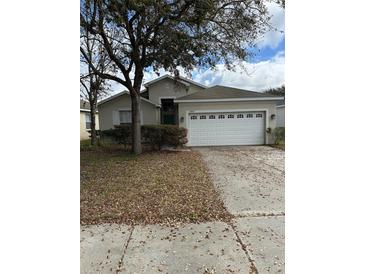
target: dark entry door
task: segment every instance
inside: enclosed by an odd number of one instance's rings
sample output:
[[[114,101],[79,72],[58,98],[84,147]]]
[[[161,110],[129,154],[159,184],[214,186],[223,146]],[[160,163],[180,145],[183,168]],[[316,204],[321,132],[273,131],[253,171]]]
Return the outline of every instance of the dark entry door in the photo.
[[[176,125],[177,123],[177,115],[178,111],[177,108],[177,104],[174,103],[174,99],[169,99],[165,98],[167,99],[161,99],[161,124],[169,124]]]

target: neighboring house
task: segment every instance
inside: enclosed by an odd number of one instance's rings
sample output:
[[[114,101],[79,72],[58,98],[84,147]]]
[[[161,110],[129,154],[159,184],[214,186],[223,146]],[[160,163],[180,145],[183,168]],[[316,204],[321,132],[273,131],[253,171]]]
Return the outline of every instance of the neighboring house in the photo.
[[[277,104],[276,109],[277,107],[277,127],[285,127],[285,102],[284,100],[282,101],[278,101]]]
[[[91,128],[90,106],[88,102],[81,100],[80,101],[80,140],[85,140],[90,138],[90,134],[89,132]],[[95,116],[96,130],[100,129],[99,128],[99,122],[98,111]]]
[[[267,128],[276,128],[277,118],[276,104],[278,100],[283,100],[283,97],[262,93],[221,86],[207,87],[188,79],[181,77],[177,79],[169,75],[165,75],[145,84],[146,89],[141,94],[141,125],[152,124],[174,124],[188,129],[188,146],[242,145],[257,145],[274,143],[271,134],[267,133]],[[127,90],[101,101],[98,105],[101,131],[112,128],[116,125],[131,123],[131,101]]]

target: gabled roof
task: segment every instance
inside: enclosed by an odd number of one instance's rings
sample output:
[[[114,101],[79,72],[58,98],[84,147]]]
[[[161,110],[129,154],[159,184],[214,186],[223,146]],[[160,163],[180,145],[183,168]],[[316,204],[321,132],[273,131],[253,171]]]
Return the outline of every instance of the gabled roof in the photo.
[[[194,93],[186,96],[181,97],[175,100],[177,102],[188,102],[195,101],[199,102],[220,101],[239,101],[260,100],[283,100],[283,97],[279,96],[276,96],[264,93],[257,92],[246,90],[229,87],[217,85]]]
[[[129,94],[129,91],[125,90],[126,91],[123,91],[107,98],[99,102],[98,105],[99,107],[102,103],[103,104],[118,97],[126,94]],[[140,97],[142,101],[148,102],[149,103],[155,106],[160,107],[160,105],[156,104],[149,100],[143,97]],[[142,93],[145,91],[143,90],[140,92]]]
[[[189,79],[181,76],[178,77],[178,82],[179,82],[185,85],[190,86],[190,84],[194,84],[195,85],[203,88],[207,88],[206,86]],[[164,79],[170,79],[175,81],[176,79],[176,78],[170,75],[166,74],[162,76],[146,83],[143,85],[146,87],[151,86],[151,85]]]

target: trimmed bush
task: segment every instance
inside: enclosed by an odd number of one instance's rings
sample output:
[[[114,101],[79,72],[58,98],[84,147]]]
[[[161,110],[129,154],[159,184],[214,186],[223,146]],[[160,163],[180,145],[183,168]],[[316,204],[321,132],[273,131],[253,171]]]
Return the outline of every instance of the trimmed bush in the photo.
[[[181,128],[175,125],[143,125],[141,128],[142,142],[146,143],[151,145],[153,149],[157,149],[160,150],[162,145],[167,145],[175,147],[181,146],[187,143],[187,131],[185,128]],[[102,135],[104,139],[109,138],[118,143],[126,145],[132,143],[131,130],[131,125],[121,125],[111,129],[102,131]]]
[[[278,127],[276,128],[275,128],[274,132],[275,144],[284,144],[285,142],[285,127]]]

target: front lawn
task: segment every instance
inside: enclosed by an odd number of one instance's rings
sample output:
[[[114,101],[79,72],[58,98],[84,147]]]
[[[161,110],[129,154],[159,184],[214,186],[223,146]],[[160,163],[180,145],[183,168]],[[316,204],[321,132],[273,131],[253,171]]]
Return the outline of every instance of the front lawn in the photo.
[[[231,217],[225,208],[209,177],[205,166],[198,152],[148,152],[137,157],[117,149],[100,148],[95,150],[81,150],[81,164],[80,207],[82,224],[92,224],[106,222],[113,222],[131,224],[142,224],[188,222],[195,222],[215,220],[227,220]]]

